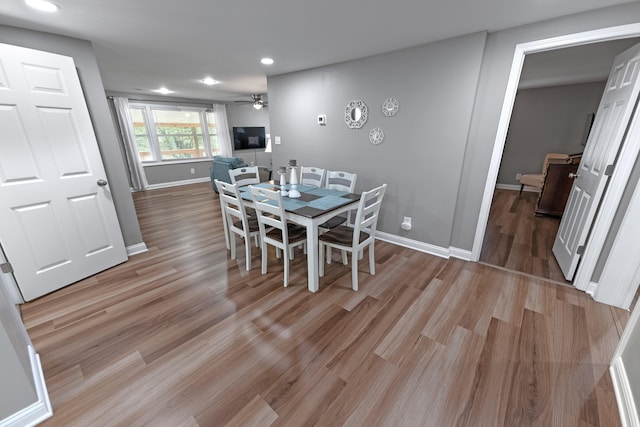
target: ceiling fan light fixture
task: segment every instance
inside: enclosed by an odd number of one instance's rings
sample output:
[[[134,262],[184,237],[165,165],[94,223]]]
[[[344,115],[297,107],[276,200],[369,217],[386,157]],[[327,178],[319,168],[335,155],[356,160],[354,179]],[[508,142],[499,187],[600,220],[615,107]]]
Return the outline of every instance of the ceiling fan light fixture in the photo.
[[[255,101],[253,104],[253,108],[257,110],[261,110],[263,108],[263,104],[262,101]]]
[[[55,4],[45,0],[25,0],[25,3],[30,7],[40,11],[49,12],[56,12],[60,7]]]

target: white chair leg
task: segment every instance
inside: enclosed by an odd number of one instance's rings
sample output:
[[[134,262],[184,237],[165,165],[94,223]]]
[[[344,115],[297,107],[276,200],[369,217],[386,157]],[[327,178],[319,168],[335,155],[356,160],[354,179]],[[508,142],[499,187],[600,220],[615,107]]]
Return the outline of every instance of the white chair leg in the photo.
[[[232,234],[228,237],[230,237],[230,245],[231,255],[231,259],[234,260],[236,259],[236,247],[235,236],[236,235]]]
[[[251,246],[250,237],[244,240],[245,248],[246,266],[246,270],[249,271],[251,270]]]
[[[230,248],[230,234],[231,234],[228,227],[227,222],[226,214],[224,210],[224,207],[222,207],[223,211],[222,220],[223,218],[223,226],[225,238],[225,242],[227,250],[231,249]]]
[[[374,242],[372,242],[369,246],[369,255],[370,273],[371,275],[375,275],[375,265],[374,246]]]
[[[278,258],[278,260],[281,256],[280,252],[280,248],[277,247],[275,248],[276,252],[276,258]]]
[[[287,256],[284,256],[284,287],[286,287],[288,286],[289,276],[289,260]]]
[[[341,250],[342,256],[342,261],[343,265],[348,265],[347,252],[346,250]]]
[[[254,237],[255,241],[255,245],[256,247],[260,247],[259,240],[259,236],[256,234]]]
[[[294,247],[289,247],[289,256],[290,260],[294,260]]]
[[[358,256],[354,253],[352,253],[352,289],[355,291],[359,290],[358,289]]]
[[[319,277],[323,277],[324,275],[324,246],[322,242],[321,241],[319,242],[318,259],[319,264],[318,269]],[[329,253],[329,248],[327,245],[327,253]]]
[[[266,243],[263,242],[261,245],[261,264],[262,262],[261,273],[266,275],[267,271],[267,247]]]
[[[331,264],[332,258],[332,247],[328,245],[326,245],[327,257],[327,264]]]

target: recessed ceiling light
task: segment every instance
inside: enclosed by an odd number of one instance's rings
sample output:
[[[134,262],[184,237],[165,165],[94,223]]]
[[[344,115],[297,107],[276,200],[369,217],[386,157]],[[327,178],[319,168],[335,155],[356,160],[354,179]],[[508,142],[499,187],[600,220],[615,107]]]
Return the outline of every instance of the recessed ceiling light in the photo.
[[[170,90],[165,87],[162,87],[156,90],[153,90],[153,92],[162,93],[160,94],[166,95],[172,93],[174,93],[175,92]]]
[[[275,61],[271,58],[266,57],[261,59],[261,63],[265,65],[272,65],[274,62]]]
[[[200,81],[204,84],[209,85],[214,85],[220,82],[210,77],[207,77]]]
[[[45,0],[25,0],[25,3],[29,6],[37,10],[41,11],[50,12],[54,12],[58,10],[60,8],[55,4]]]

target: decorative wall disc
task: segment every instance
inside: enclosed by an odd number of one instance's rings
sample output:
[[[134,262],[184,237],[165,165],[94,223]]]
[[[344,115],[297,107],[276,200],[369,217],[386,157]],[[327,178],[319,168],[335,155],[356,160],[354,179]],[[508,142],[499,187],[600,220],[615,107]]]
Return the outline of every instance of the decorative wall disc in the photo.
[[[383,141],[384,137],[384,132],[379,128],[375,128],[370,131],[369,135],[369,139],[372,144],[377,145],[381,143]]]
[[[399,108],[399,104],[397,100],[394,98],[387,98],[382,105],[382,111],[385,116],[390,117],[394,116],[397,112]]]

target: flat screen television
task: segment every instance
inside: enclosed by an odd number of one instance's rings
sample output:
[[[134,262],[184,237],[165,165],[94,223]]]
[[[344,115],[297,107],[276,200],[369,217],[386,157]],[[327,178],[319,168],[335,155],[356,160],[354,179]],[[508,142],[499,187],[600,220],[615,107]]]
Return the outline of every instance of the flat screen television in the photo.
[[[255,149],[266,149],[266,134],[265,127],[233,127],[234,150]]]

